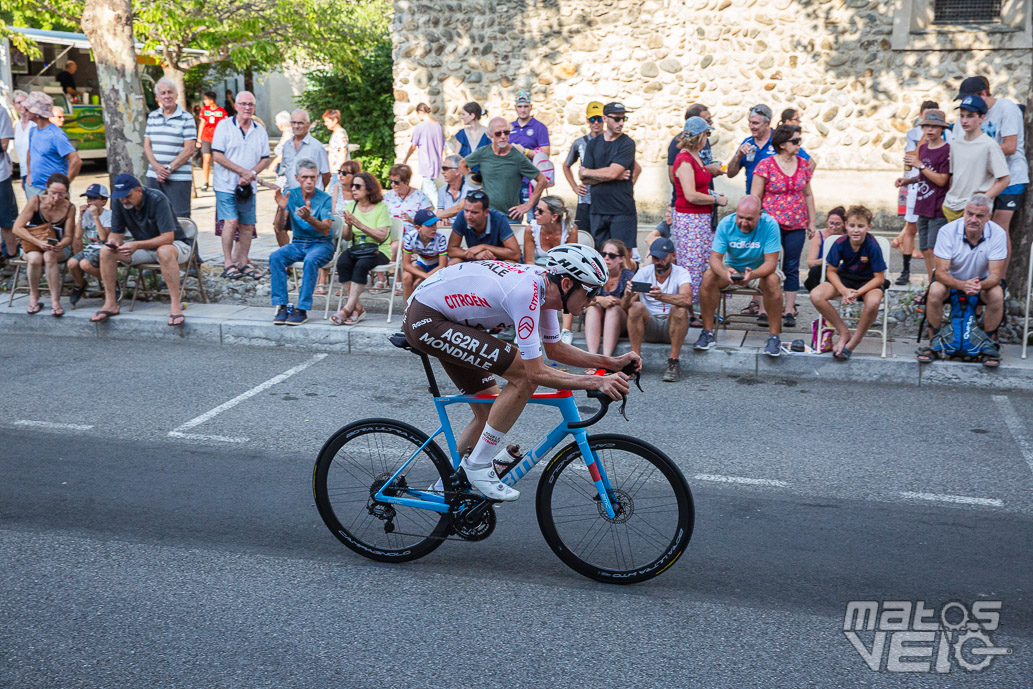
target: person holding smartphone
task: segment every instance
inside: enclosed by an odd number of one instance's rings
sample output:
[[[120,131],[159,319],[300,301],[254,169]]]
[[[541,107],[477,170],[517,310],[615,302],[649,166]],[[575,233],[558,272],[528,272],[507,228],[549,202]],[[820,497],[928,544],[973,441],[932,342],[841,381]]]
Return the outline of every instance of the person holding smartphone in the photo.
[[[60,303],[62,283],[59,264],[71,256],[71,245],[76,225],[76,208],[68,199],[69,179],[64,173],[54,172],[48,177],[44,193],[30,198],[15,221],[13,232],[21,241],[22,252],[26,261],[30,293],[27,313],[36,315],[41,309],[40,279],[45,270],[51,298],[51,316],[58,317],[65,315]]]

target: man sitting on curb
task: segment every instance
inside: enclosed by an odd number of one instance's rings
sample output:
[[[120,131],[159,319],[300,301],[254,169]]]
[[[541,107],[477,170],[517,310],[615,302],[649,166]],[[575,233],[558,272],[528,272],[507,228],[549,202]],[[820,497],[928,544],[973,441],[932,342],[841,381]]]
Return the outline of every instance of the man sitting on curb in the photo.
[[[926,306],[930,340],[941,328],[944,306],[952,289],[971,295],[979,295],[979,301],[984,305],[983,318],[983,329],[994,341],[1003,316],[1004,296],[1002,287],[1003,269],[1007,253],[1007,237],[1003,227],[989,220],[993,201],[986,194],[975,194],[970,198],[962,217],[943,226],[938,233],[934,250],[935,280],[930,286]],[[919,363],[930,363],[935,357],[935,352],[926,346],[918,352]],[[1000,366],[999,356],[983,358],[983,364],[991,368]]]
[[[453,223],[448,245],[449,264],[453,264],[464,261],[479,260],[500,260],[520,263],[521,252],[516,238],[505,215],[501,212],[490,208],[489,196],[483,190],[473,190],[465,197],[465,210],[459,212]],[[467,249],[462,249],[461,244],[465,238]]]
[[[781,307],[783,296],[781,287],[784,276],[778,266],[781,243],[779,226],[773,218],[762,211],[760,202],[753,196],[746,196],[736,205],[736,212],[722,219],[718,226],[713,243],[708,270],[704,273],[700,290],[700,309],[704,327],[693,349],[699,351],[709,350],[716,342],[714,331],[715,314],[721,299],[721,290],[731,285],[760,290],[767,313],[777,313]],[[769,319],[769,335],[764,353],[775,358],[780,355],[780,336],[781,319]]]
[[[188,241],[172,210],[171,203],[161,191],[141,187],[139,180],[130,174],[121,174],[115,178],[111,198],[119,202],[113,204],[110,232],[100,254],[100,272],[105,295],[103,307],[91,318],[91,322],[102,322],[120,313],[117,294],[117,266],[119,262],[135,265],[146,263],[158,263],[170,296],[170,309],[169,326],[181,326],[185,323],[180,296],[180,265],[189,261],[191,250]],[[127,232],[131,234],[133,241],[123,241]]]
[[[632,351],[640,356],[643,339],[649,342],[670,343],[671,349],[663,378],[663,382],[677,382],[680,378],[680,351],[688,330],[688,310],[692,304],[692,292],[691,277],[687,270],[675,264],[675,246],[669,238],[661,238],[654,241],[648,252],[653,259],[652,264],[642,267],[627,284],[621,306],[629,312],[627,325]],[[644,283],[651,287],[647,291],[638,292],[635,287]]]
[[[299,186],[290,189],[286,196],[278,189],[275,194],[276,205],[289,219],[292,241],[273,252],[269,258],[272,305],[277,308],[273,321],[274,325],[301,325],[307,321],[307,312],[312,306],[312,298],[319,270],[333,258],[334,248],[331,230],[333,220],[331,196],[316,188],[320,174],[318,162],[310,158],[298,158],[295,163],[295,176]],[[303,270],[296,308],[289,317],[286,268],[299,261],[303,262]]]

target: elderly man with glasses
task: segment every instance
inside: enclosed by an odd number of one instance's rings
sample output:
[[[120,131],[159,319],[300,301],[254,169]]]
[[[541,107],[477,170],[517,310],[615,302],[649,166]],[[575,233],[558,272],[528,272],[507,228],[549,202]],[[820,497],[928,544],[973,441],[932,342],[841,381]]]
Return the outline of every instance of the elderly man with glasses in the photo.
[[[506,216],[501,212],[490,207],[491,203],[488,195],[483,190],[474,190],[467,194],[464,201],[465,209],[457,214],[452,226],[452,233],[449,238],[448,253],[450,264],[466,261],[487,260],[499,260],[517,262],[521,260],[520,248]],[[467,248],[463,249],[461,245],[465,239]]]
[[[311,122],[306,110],[297,109],[292,112],[290,118],[290,125],[293,137],[284,144],[282,152],[282,159],[287,180],[285,190],[289,190],[300,186],[296,172],[296,162],[305,159],[313,161],[318,165],[317,189],[324,191],[331,180],[331,171],[328,154],[323,144],[310,135]]]
[[[438,210],[435,214],[438,219],[448,222],[463,209],[464,200],[470,188],[460,168],[463,159],[458,155],[449,155],[444,161],[442,168],[445,184],[438,189],[436,198]]]
[[[497,117],[489,122],[489,135],[492,141],[492,146],[478,149],[465,158],[466,165],[472,169],[479,166],[484,190],[491,201],[491,208],[510,218],[512,222],[519,222],[537,203],[547,186],[547,178],[538,168],[512,145],[509,138],[512,133],[511,125],[503,118]],[[534,180],[534,188],[527,202],[520,203],[522,179],[526,178]],[[517,255],[513,260],[519,260],[519,249]]]

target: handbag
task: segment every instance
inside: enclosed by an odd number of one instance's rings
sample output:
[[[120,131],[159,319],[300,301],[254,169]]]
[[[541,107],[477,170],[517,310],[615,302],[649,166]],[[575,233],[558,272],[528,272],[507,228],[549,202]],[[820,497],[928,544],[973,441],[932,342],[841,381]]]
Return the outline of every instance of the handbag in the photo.
[[[56,239],[56,233],[50,224],[35,226],[25,228],[34,238],[45,242],[48,239]],[[34,243],[23,240],[20,241],[23,254],[34,252],[41,252],[44,250]]]
[[[375,256],[379,250],[380,246],[377,242],[361,242],[353,243],[347,250],[348,255],[353,261],[361,259],[371,258]],[[352,214],[357,207],[357,202],[353,202]]]

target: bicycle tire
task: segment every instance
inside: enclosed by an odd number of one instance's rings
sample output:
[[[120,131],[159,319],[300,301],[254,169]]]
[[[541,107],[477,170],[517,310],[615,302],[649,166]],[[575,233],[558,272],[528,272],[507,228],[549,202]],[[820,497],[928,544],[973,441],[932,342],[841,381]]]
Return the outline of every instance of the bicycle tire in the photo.
[[[374,502],[371,494],[429,439],[427,435],[411,425],[391,419],[375,418],[361,420],[342,428],[327,440],[316,459],[313,475],[313,492],[319,514],[332,533],[350,549],[370,559],[385,562],[406,562],[425,556],[440,545],[449,532],[449,520],[445,514],[418,508]],[[451,465],[437,444],[431,441],[402,476],[406,484],[422,490],[451,474]],[[393,510],[393,531],[387,532],[384,511]]]
[[[625,510],[614,519],[607,517],[576,442],[572,442],[557,453],[546,467],[538,483],[536,508],[539,526],[548,545],[565,564],[584,576],[607,583],[628,584],[646,581],[665,571],[677,561],[689,544],[694,526],[694,505],[691,491],[680,470],[663,452],[650,444],[628,436],[602,434],[587,437],[589,445],[602,465]]]

